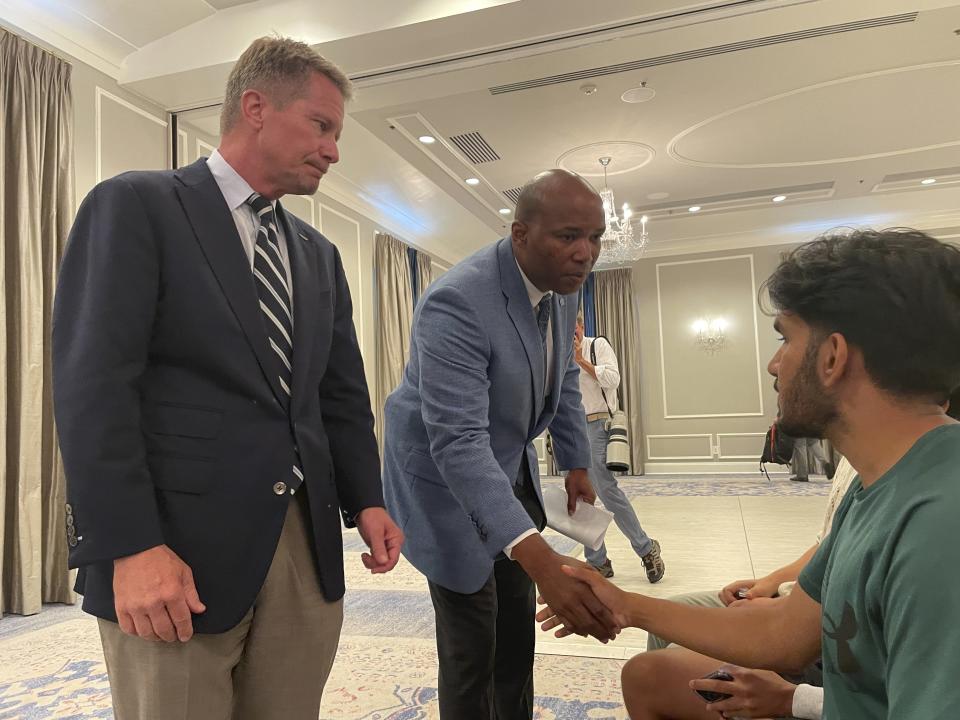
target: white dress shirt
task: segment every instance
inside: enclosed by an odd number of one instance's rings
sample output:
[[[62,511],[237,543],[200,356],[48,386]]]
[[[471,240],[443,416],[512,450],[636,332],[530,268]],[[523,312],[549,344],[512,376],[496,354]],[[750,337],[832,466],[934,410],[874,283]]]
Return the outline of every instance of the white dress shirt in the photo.
[[[250,265],[252,275],[257,234],[260,226],[259,218],[246,200],[255,192],[249,184],[223,157],[218,150],[214,150],[207,160],[207,164],[230,210]],[[282,226],[278,221],[277,226],[277,236],[290,295],[291,310],[293,305],[293,296],[292,279],[286,241]],[[276,211],[276,200],[271,203]]]
[[[620,381],[620,375],[616,354],[608,341],[597,342],[597,338],[584,337],[582,343],[582,356],[587,362],[591,362],[591,346],[597,359],[594,368],[597,378],[581,368],[579,380],[583,406],[587,415],[598,413],[610,413],[618,407],[617,391]]]
[[[548,385],[553,371],[554,353],[552,331],[553,317],[551,312],[546,331],[546,367],[545,384]],[[529,280],[518,263],[516,263],[527,291],[534,313],[541,300],[546,296],[551,295],[551,291],[544,292],[540,290]],[[503,551],[507,558],[512,559],[512,549],[521,541],[527,537],[538,532],[536,529],[530,529],[519,536],[506,546]]]

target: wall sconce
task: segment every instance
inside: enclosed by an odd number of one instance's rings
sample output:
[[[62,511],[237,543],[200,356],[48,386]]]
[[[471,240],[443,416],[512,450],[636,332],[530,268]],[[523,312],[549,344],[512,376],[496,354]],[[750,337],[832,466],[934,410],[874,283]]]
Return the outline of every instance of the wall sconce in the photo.
[[[725,332],[728,326],[727,321],[723,318],[700,318],[693,323],[692,328],[695,335],[695,340],[698,346],[707,353],[712,355],[718,353],[725,345],[727,339]]]

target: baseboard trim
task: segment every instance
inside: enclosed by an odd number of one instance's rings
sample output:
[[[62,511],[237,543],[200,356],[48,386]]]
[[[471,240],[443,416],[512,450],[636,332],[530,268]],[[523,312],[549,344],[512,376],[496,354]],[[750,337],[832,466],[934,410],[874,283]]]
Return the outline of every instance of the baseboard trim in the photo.
[[[644,469],[646,474],[668,475],[675,474],[695,474],[714,475],[755,473],[760,476],[759,462],[748,461],[744,462],[726,462],[707,461],[703,462],[646,462]],[[789,474],[789,467],[784,465],[768,464],[767,471],[771,476]]]

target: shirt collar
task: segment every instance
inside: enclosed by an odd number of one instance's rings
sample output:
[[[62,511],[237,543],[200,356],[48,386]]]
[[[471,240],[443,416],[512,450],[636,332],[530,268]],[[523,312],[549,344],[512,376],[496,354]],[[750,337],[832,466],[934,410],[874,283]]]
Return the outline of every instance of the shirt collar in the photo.
[[[249,184],[225,159],[218,150],[214,150],[207,160],[207,165],[219,187],[231,211],[235,210],[245,204],[247,200],[255,191]],[[272,201],[272,206],[276,208],[276,201]]]
[[[543,292],[531,282],[517,262],[517,266],[526,289],[532,306],[536,308],[544,297],[552,295],[552,291]]]

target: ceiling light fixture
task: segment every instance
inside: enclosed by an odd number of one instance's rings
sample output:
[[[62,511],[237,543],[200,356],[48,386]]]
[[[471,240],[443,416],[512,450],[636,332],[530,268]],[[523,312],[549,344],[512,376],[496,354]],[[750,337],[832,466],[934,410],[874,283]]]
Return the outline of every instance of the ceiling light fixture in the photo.
[[[783,202],[786,198],[786,196],[784,195],[777,195],[772,198],[772,202],[777,203]]]
[[[499,213],[503,215],[507,215],[511,212],[509,208],[500,208]]]
[[[924,185],[929,185],[933,184],[937,182],[936,178],[926,178],[922,180],[921,179],[921,184]]]
[[[474,177],[470,177],[465,180],[466,184],[473,186],[479,185],[480,184],[480,180],[479,179]]]
[[[434,137],[429,135],[421,135],[418,139],[421,143],[426,144],[432,144],[436,141]]]
[[[621,95],[621,101],[630,104],[636,104],[646,102],[652,99],[656,94],[655,90],[647,87],[647,83],[643,81],[640,86],[629,89]]]
[[[640,218],[641,230],[640,235],[635,235],[630,219],[634,215],[626,202],[621,207],[622,216],[618,216],[613,191],[607,186],[607,168],[613,159],[609,155],[597,159],[603,168],[604,178],[604,187],[600,192],[605,215],[606,228],[601,240],[601,253],[597,262],[605,265],[624,264],[636,261],[644,254],[649,238],[646,227],[648,218],[645,214]]]
[[[691,206],[688,208],[688,212],[694,213],[698,212],[702,209],[701,206],[695,205],[696,206]]]

